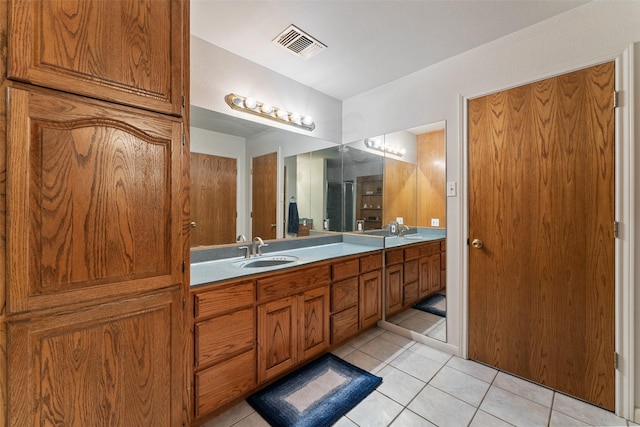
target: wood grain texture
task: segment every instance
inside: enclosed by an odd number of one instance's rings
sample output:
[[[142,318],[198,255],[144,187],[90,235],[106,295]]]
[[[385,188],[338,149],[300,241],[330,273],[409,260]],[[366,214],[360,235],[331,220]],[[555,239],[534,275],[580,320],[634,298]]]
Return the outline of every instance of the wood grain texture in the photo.
[[[446,173],[445,169],[446,159],[445,129],[418,135],[416,148],[417,152],[417,219],[416,226],[431,227],[431,219],[435,218],[439,219],[439,228],[446,228]]]
[[[359,278],[360,282],[359,305],[360,329],[363,330],[376,324],[382,317],[382,274],[380,270],[362,274]]]
[[[6,299],[7,285],[6,281],[7,275],[6,246],[7,235],[6,222],[7,207],[6,202],[6,193],[7,143],[7,101],[6,97],[7,89],[6,73],[8,28],[7,23],[8,3],[0,3],[0,77],[0,124],[0,408],[7,409],[7,363],[6,316],[7,312]],[[0,416],[0,427],[6,427],[6,418]]]
[[[252,236],[267,239],[276,239],[276,228],[277,220],[276,216],[277,206],[277,153],[273,152],[262,156],[252,158],[252,203],[251,207],[252,213]]]
[[[178,0],[145,0],[136,2],[123,0],[103,1],[95,0],[40,1],[32,0],[11,1],[10,19],[11,33],[9,39],[9,77],[60,90],[111,101],[121,102],[147,109],[178,115],[182,114],[183,55],[184,14],[185,2]]]
[[[105,305],[63,315],[37,317],[28,322],[9,323],[10,351],[9,355],[11,388],[8,417],[9,424],[17,426],[48,425],[84,426],[91,425],[126,426],[153,425],[174,425],[181,417],[181,405],[172,403],[176,397],[181,400],[182,370],[175,370],[174,359],[181,356],[171,351],[183,338],[172,325],[176,316],[181,316],[180,291]]]
[[[219,316],[196,323],[194,329],[196,367],[204,366],[226,360],[234,356],[247,351],[255,347],[256,332],[255,327],[255,310],[252,306],[231,313]]]
[[[298,362],[298,326],[299,312],[297,295],[259,305],[257,310],[258,320],[258,382],[261,383],[285,372]]]
[[[389,158],[385,158],[384,179],[384,185],[383,224],[387,224],[391,221],[396,221],[397,217],[403,217],[403,223],[410,226],[417,225],[417,209],[416,202],[417,198],[416,187],[416,165],[402,161]]]
[[[614,406],[614,245],[613,232],[614,210],[614,113],[612,103],[614,84],[614,63],[609,63],[469,101],[469,125],[470,239],[481,238],[485,245],[482,250],[470,249],[469,351],[472,358],[546,385],[611,410]]]
[[[302,361],[321,354],[330,344],[330,291],[328,286],[319,288],[305,292],[301,297],[300,306],[303,310],[301,317],[302,327],[299,331],[299,345],[300,351],[299,360]]]
[[[9,224],[10,232],[8,238],[11,287],[9,305],[12,312],[63,305],[82,300],[166,286],[181,282],[182,241],[179,226],[173,226],[180,216],[181,172],[181,123],[177,120],[166,120],[152,114],[46,91],[27,91],[11,89],[11,116],[8,157],[12,166],[8,171]]]
[[[330,308],[331,312],[335,313],[358,304],[358,284],[359,282],[358,277],[354,277],[337,282],[331,283]]]
[[[390,316],[396,313],[402,309],[404,277],[402,264],[397,264],[386,268],[385,271],[385,280],[384,284],[385,288],[385,316]]]
[[[191,247],[234,243],[236,239],[237,197],[237,159],[197,153],[191,153],[191,171],[190,197],[191,205],[191,219],[197,226],[191,229]]]

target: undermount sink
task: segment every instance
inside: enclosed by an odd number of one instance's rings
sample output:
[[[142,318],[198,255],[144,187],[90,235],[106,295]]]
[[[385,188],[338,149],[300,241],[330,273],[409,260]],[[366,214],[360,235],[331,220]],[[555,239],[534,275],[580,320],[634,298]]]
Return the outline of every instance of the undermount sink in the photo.
[[[424,238],[423,236],[417,235],[406,235],[405,234],[404,239],[411,240],[423,240]]]
[[[254,258],[246,259],[234,263],[235,266],[241,268],[260,268],[278,266],[285,265],[297,261],[299,257],[287,255],[281,255],[279,256],[259,256]]]

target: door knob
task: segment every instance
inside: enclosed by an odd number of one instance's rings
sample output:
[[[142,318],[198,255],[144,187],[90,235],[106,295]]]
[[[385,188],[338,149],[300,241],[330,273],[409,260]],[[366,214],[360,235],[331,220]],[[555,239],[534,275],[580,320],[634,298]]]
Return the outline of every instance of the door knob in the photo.
[[[190,224],[191,227],[195,228],[197,225],[198,224],[194,221],[193,220]]]
[[[481,249],[483,246],[483,241],[479,239],[474,239],[472,242],[472,246],[477,249]]]
[[[274,228],[278,225],[276,224],[271,224],[271,227]]]

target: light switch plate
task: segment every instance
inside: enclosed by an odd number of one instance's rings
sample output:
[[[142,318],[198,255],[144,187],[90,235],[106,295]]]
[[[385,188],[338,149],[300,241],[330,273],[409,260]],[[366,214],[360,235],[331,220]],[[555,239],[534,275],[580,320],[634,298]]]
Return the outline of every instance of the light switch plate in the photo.
[[[447,197],[456,197],[457,195],[457,182],[447,182]]]

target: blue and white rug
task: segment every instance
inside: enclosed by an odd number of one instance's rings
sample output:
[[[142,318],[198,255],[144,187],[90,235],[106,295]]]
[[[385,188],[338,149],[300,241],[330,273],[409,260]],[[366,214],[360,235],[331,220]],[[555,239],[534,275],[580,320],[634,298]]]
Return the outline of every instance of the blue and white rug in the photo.
[[[373,375],[347,362],[332,354],[328,353],[249,397],[247,401],[272,427],[327,427],[332,425],[374,390],[382,382],[382,378]]]
[[[435,294],[421,301],[413,306],[413,308],[429,313],[437,315],[442,317],[446,317],[446,296],[441,294]]]

